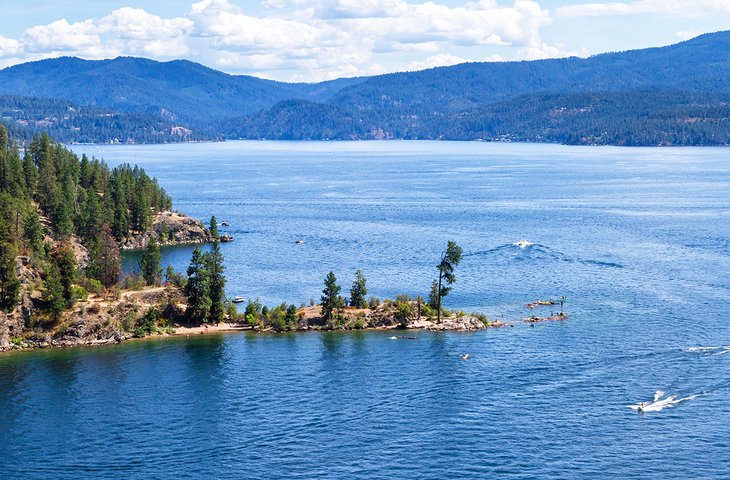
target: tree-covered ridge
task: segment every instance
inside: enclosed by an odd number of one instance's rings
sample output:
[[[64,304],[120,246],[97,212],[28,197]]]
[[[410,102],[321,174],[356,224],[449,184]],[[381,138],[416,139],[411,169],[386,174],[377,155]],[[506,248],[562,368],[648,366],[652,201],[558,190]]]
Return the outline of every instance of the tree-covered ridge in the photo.
[[[571,144],[646,146],[659,145],[727,145],[730,141],[730,95],[658,90],[641,90],[628,92],[595,91],[591,92],[530,94],[449,114],[424,107],[406,112],[399,108],[383,109],[377,112],[357,110],[346,112],[339,108],[297,101],[286,102],[256,116],[240,120],[227,134],[232,137],[252,139],[261,138],[286,140],[367,139],[392,139],[470,140],[543,142]],[[336,122],[337,118],[347,120]]]
[[[113,286],[119,279],[119,242],[134,234],[144,232],[149,228],[153,213],[172,209],[172,201],[162,188],[140,168],[124,165],[111,169],[102,161],[78,156],[44,134],[36,137],[21,153],[18,143],[9,137],[7,130],[0,124],[0,263],[0,293],[2,310],[12,310],[18,299],[19,285],[16,273],[16,256],[22,255],[42,273],[45,307],[56,315],[72,304],[76,295],[72,287],[77,277],[77,267],[85,267],[84,276],[100,285]],[[79,249],[86,250],[86,265],[78,265]]]
[[[211,140],[210,136],[181,126],[170,118],[157,113],[141,112],[121,112],[102,107],[92,106],[80,106],[65,100],[49,98],[38,98],[18,96],[0,96],[0,116],[12,136],[26,143],[32,141],[36,131],[44,131],[60,142],[67,143],[170,143],[182,141]]]
[[[396,73],[366,78],[337,80],[315,84],[289,84],[242,76],[229,75],[186,61],[162,62],[133,58],[93,61],[63,58],[33,62],[0,70],[0,95],[33,96],[33,100],[6,96],[4,113],[17,136],[28,138],[36,128],[50,131],[65,141],[159,142],[227,138],[303,140],[398,139],[511,140],[579,144],[646,145],[722,145],[728,143],[727,105],[730,95],[730,31],[704,35],[667,47],[604,54],[586,58],[570,58],[517,62],[470,63],[415,72]]]

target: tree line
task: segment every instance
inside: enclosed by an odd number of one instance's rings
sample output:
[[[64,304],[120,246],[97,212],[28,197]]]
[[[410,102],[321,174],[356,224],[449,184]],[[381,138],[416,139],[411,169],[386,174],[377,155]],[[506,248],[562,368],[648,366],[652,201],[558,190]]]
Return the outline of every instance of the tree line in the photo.
[[[142,168],[125,164],[112,169],[102,161],[78,156],[45,134],[38,135],[23,149],[1,124],[0,126],[0,309],[10,312],[18,303],[20,291],[16,257],[21,256],[41,273],[44,306],[54,319],[64,310],[71,307],[84,290],[96,290],[113,286],[118,282],[121,270],[120,242],[132,235],[147,232],[154,213],[172,209],[172,200],[154,178],[149,177]],[[84,269],[77,264],[78,244],[88,252],[88,260]]]

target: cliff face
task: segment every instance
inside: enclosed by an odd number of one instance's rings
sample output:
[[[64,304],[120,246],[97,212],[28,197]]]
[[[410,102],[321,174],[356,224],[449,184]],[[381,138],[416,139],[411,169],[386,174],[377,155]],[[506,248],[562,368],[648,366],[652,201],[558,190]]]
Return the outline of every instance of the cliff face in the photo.
[[[44,318],[34,318],[33,304],[35,295],[24,291],[22,303],[10,314],[0,313],[0,351],[16,348],[40,348],[111,344],[132,338],[139,319],[149,308],[156,308],[161,311],[174,309],[173,316],[179,313],[174,305],[179,305],[185,300],[178,288],[170,286],[123,292],[117,297],[90,295],[87,299],[77,302],[72,309],[62,314],[58,321],[54,322]]]
[[[155,215],[152,220],[152,225],[149,231],[142,234],[133,235],[121,244],[122,249],[144,249],[152,236],[161,245],[199,244],[213,242],[213,237],[201,221],[184,215],[180,213],[167,211]]]

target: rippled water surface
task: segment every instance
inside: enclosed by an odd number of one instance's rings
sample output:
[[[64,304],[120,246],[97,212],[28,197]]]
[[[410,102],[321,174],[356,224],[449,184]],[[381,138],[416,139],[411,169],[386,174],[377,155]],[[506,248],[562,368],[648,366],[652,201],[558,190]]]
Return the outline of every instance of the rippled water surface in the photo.
[[[415,332],[416,340],[392,339],[388,332],[257,335],[244,334],[137,341],[111,347],[0,354],[0,478],[499,478],[730,478],[730,340],[727,303],[730,296],[730,168],[728,149],[633,149],[425,142],[304,143],[230,142],[221,144],[154,146],[74,147],[77,151],[104,157],[112,166],[124,161],[141,164],[167,188],[178,209],[199,217],[230,221],[235,243],[222,245],[228,268],[228,294],[260,298],[264,303],[303,302],[318,298],[323,277],[332,269],[347,287],[356,268],[363,268],[375,296],[426,293],[440,250],[450,238],[465,248],[449,307],[483,311],[515,326],[469,334]],[[561,323],[523,324],[525,302],[566,294],[570,319]],[[167,249],[164,259],[182,270],[188,264],[190,248]],[[535,244],[523,249],[511,245],[522,237]],[[648,402],[643,414],[636,410],[639,402]]]

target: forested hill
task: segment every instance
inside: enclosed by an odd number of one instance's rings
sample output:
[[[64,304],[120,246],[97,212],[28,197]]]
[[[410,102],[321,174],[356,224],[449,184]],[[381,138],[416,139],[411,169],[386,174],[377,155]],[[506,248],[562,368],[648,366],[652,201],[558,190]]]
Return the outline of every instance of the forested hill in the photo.
[[[507,140],[634,145],[716,145],[729,143],[728,110],[730,91],[730,32],[718,32],[666,47],[599,55],[585,59],[571,58],[524,62],[471,63],[428,70],[314,84],[289,84],[221,73],[187,61],[161,63],[143,59],[125,58],[93,62],[70,58],[36,62],[0,70],[0,95],[62,99],[95,114],[89,107],[111,111],[125,122],[132,113],[148,126],[129,136],[132,141],[167,141],[184,140],[166,132],[181,133],[180,126],[190,130],[188,138],[351,139],[407,138],[412,139]],[[108,141],[100,127],[88,126],[78,130],[68,129],[56,133],[65,141],[75,141],[82,133],[99,141]],[[18,112],[4,113],[4,121],[16,132]]]

